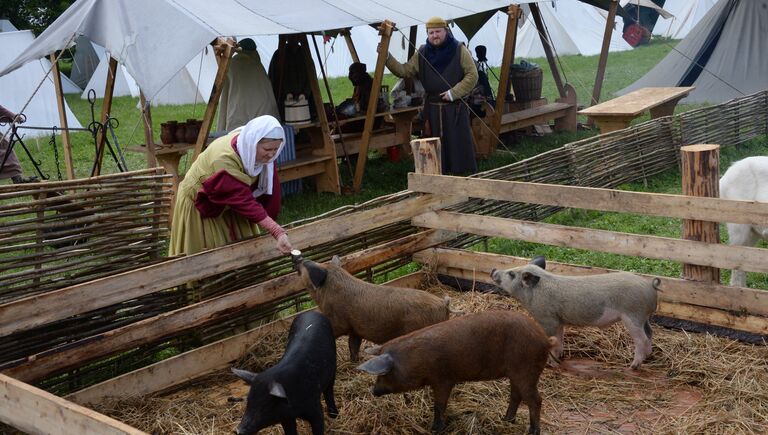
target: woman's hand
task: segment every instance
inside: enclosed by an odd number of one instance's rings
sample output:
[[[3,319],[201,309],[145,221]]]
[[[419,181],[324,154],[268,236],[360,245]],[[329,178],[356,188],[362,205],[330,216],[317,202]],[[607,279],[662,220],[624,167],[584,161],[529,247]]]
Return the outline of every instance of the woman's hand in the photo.
[[[293,248],[286,233],[282,233],[276,240],[276,245],[278,249],[281,253],[286,254],[290,253]]]

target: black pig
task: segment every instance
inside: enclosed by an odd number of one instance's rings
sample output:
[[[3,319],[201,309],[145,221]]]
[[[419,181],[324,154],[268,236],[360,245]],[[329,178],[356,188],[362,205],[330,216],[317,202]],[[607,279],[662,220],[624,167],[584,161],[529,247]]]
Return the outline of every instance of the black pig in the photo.
[[[246,411],[237,429],[236,434],[253,434],[264,428],[278,423],[282,425],[286,435],[297,434],[296,417],[310,422],[313,435],[322,435],[324,431],[324,422],[320,394],[324,396],[330,418],[334,418],[339,414],[334,399],[333,389],[336,369],[336,349],[334,335],[328,318],[319,312],[311,311],[299,315],[292,323],[284,355],[276,365],[259,374],[232,368],[233,373],[251,385],[247,400]]]

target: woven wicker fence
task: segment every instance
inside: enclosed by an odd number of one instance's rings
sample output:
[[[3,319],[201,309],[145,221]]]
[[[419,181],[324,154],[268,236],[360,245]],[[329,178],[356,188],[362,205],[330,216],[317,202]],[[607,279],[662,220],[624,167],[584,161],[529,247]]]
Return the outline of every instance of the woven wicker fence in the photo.
[[[768,133],[768,90],[715,106],[696,110],[679,115],[652,120],[627,129],[585,139],[513,164],[475,175],[484,178],[610,188],[657,174],[679,165],[679,147],[696,143],[716,143],[728,147]],[[55,352],[58,346],[77,346],[78,340],[86,340],[89,335],[108,330],[188,304],[190,290],[205,299],[274,278],[290,270],[289,259],[285,258],[256,264],[209,278],[193,289],[187,287],[172,289],[30,330],[0,339],[0,368],[14,366],[14,361],[39,352]],[[224,321],[169,335],[161,341],[105,358],[78,369],[51,377],[38,383],[43,388],[58,393],[75,390],[153,362],[161,355],[185,350],[232,334],[233,330],[273,319],[280,311],[294,307],[307,300],[304,294],[263,305],[258,311],[234,313]],[[303,250],[304,257],[326,262],[333,255],[345,255],[414,233],[418,230],[406,221]],[[464,212],[539,221],[557,211],[554,207],[474,199],[452,208]],[[288,225],[292,227],[332,217],[395,204],[416,194],[405,191],[372,200],[365,204],[344,207],[325,214]],[[362,273],[365,279],[384,278],[387,273],[409,262],[410,258],[406,256],[388,260]],[[457,247],[466,247],[483,240],[481,236],[465,235],[448,244]]]

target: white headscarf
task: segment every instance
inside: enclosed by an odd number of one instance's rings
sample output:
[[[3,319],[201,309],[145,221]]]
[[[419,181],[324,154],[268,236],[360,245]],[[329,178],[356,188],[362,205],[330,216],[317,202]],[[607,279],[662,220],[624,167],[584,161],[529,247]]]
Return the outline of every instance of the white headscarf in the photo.
[[[237,140],[237,148],[247,174],[252,177],[259,176],[258,184],[256,188],[253,192],[253,196],[256,197],[266,194],[272,194],[273,187],[274,162],[277,158],[285,145],[285,140],[283,128],[277,119],[269,115],[264,115],[251,120],[243,127]],[[260,163],[256,161],[257,148],[259,141],[265,138],[276,139],[282,140],[279,147],[273,157],[266,163]]]

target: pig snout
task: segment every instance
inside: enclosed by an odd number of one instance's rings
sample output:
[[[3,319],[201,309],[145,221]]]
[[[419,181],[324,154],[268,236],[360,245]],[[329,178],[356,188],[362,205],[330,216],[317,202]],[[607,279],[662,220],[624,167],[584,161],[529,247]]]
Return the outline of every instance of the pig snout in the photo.
[[[494,282],[499,283],[500,281],[499,272],[497,269],[493,268],[490,273],[490,276]]]
[[[389,391],[384,388],[380,386],[372,386],[370,390],[373,396],[378,397],[385,395],[389,393]]]

